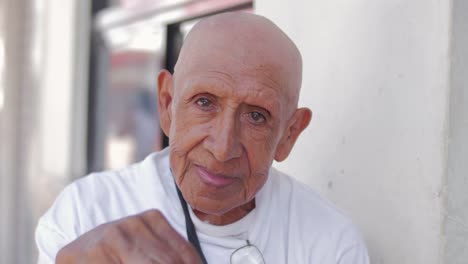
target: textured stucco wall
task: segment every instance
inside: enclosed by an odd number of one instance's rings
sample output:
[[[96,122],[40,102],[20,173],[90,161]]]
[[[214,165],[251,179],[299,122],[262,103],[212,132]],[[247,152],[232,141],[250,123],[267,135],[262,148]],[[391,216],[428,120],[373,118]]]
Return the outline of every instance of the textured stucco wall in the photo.
[[[353,218],[364,234],[370,250],[372,264],[442,263],[444,256],[444,225],[445,195],[450,84],[449,78],[450,60],[450,1],[424,0],[372,0],[304,1],[256,0],[255,11],[268,17],[285,30],[298,45],[304,59],[304,76],[300,104],[311,108],[314,112],[313,120],[287,161],[274,165],[305,182],[336,203]]]

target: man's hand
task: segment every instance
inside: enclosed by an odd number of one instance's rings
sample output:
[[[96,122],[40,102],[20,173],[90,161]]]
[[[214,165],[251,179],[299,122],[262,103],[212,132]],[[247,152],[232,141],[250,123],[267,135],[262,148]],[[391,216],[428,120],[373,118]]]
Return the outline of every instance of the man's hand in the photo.
[[[128,217],[101,225],[82,235],[59,251],[56,258],[56,264],[89,263],[89,264],[98,263],[103,264],[120,263],[140,263],[144,264],[149,263],[202,263],[200,257],[193,246],[176,232],[170,225],[160,211],[156,210],[150,210],[140,214]]]

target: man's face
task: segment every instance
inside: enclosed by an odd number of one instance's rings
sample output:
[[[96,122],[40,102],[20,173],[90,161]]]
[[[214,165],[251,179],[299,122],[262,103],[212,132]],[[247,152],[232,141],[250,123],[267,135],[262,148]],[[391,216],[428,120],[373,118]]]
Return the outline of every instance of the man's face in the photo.
[[[192,207],[197,215],[221,224],[230,223],[242,217],[253,208],[253,198],[266,181],[270,167],[274,159],[281,161],[288,156],[297,138],[310,121],[311,111],[306,108],[297,109],[298,92],[301,85],[302,68],[300,54],[296,47],[274,24],[263,18],[249,14],[237,13],[228,13],[204,20],[195,26],[186,38],[177,63],[174,76],[165,71],[160,72],[158,79],[158,91],[161,126],[170,140],[170,161],[173,175],[186,200]]]
[[[227,212],[252,200],[267,179],[269,169],[275,156],[275,152],[287,120],[286,111],[288,100],[281,90],[284,84],[279,81],[276,67],[269,65],[258,65],[253,68],[244,65],[236,58],[223,56],[217,59],[212,57],[211,62],[187,66],[183,73],[174,77],[171,125],[170,129],[171,165],[176,180],[185,197],[193,208],[204,213],[219,215]]]

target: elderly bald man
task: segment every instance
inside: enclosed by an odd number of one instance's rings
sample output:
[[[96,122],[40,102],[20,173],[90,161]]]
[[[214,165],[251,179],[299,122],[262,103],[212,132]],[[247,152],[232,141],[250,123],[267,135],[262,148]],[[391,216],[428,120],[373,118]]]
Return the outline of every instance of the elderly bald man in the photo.
[[[74,182],[63,191],[49,211],[41,219],[35,232],[41,263],[151,263],[280,263],[353,264],[368,263],[366,247],[352,223],[331,204],[300,183],[271,167],[273,160],[282,161],[287,158],[300,133],[308,126],[312,113],[308,108],[297,108],[301,83],[302,67],[301,56],[296,46],[278,27],[264,17],[245,13],[224,13],[203,20],[194,27],[186,38],[173,75],[166,71],[161,71],[158,76],[158,96],[161,127],[170,140],[170,147],[151,155],[141,162],[120,170],[97,173]]]

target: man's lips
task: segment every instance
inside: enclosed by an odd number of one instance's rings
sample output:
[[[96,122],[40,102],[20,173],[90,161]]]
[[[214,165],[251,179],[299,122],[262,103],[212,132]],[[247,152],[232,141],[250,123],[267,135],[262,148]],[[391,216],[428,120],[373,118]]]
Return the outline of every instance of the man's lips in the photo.
[[[213,173],[209,171],[205,168],[200,166],[195,166],[197,174],[199,175],[201,180],[206,184],[211,185],[217,187],[224,187],[234,182],[237,178],[233,177],[229,177],[222,175]]]

